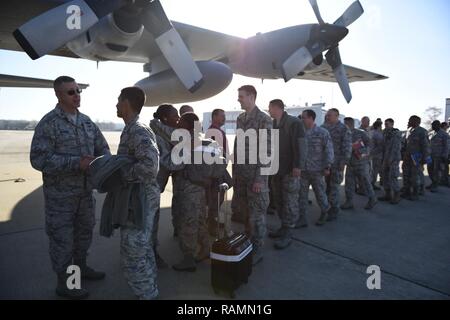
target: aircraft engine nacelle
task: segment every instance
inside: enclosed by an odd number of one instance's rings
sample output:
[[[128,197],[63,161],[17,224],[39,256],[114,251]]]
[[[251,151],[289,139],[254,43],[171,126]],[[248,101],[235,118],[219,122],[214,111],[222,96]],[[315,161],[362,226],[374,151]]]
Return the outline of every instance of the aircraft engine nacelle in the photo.
[[[171,69],[160,72],[142,80],[135,84],[145,91],[147,97],[145,106],[157,106],[166,103],[172,103],[170,104],[193,102],[209,98],[221,92],[229,85],[233,78],[233,74],[230,68],[225,64],[215,61],[201,61],[196,63],[203,75],[204,84],[198,90],[192,93],[185,88],[176,75]]]
[[[324,59],[322,54],[321,54],[317,56],[313,59],[313,61],[304,69],[307,70],[312,70],[322,65]]]
[[[112,60],[119,58],[125,55],[130,47],[134,46],[141,37],[144,28],[141,24],[135,25],[126,31],[118,26],[113,15],[111,14],[103,18],[85,33],[77,38],[67,43],[67,47],[73,52],[83,58],[97,61]]]

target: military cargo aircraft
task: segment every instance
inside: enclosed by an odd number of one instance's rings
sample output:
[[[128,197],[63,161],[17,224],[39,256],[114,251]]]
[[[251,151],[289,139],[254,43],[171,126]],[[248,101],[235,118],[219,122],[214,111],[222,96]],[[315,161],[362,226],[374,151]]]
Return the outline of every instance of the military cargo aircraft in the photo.
[[[359,1],[354,2],[333,24],[326,23],[321,16],[316,0],[309,0],[319,24],[298,25],[264,33],[245,39],[169,20],[159,0],[21,0],[23,1],[0,1],[0,49],[24,51],[34,60],[46,55],[52,55],[101,61],[121,61],[142,63],[149,76],[135,83],[153,98],[146,103],[152,106],[164,103],[183,103],[202,100],[213,96],[224,90],[232,82],[233,74],[262,79],[283,79],[287,81],[298,79],[337,82],[347,102],[352,100],[349,82],[380,80],[388,77],[342,64],[338,45],[350,31],[346,29],[364,13]],[[9,75],[0,75],[0,85],[33,87],[33,79]],[[36,87],[51,86],[51,81],[45,82],[35,80]]]

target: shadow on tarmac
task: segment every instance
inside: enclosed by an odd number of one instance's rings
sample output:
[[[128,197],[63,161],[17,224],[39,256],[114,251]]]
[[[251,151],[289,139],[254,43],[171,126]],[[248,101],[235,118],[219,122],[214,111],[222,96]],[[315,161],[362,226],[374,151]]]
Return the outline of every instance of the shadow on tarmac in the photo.
[[[341,212],[337,221],[318,227],[313,224],[320,214],[316,203],[308,207],[309,228],[295,230],[293,244],[284,251],[274,250],[272,240],[266,239],[264,261],[255,267],[248,283],[237,291],[237,299],[260,299],[264,300],[285,299],[450,299],[450,235],[448,231],[450,227],[450,189],[440,188],[437,194],[428,193],[417,202],[403,201],[397,206],[380,203],[370,212],[362,209],[366,201],[365,197],[355,196],[355,210]],[[44,200],[41,186],[19,200],[12,211],[10,221],[0,222],[0,299],[57,299],[54,291],[56,279],[52,271],[48,254],[48,241],[44,226]],[[93,267],[106,272],[108,276],[103,281],[82,284],[91,292],[90,299],[135,299],[123,277],[120,265],[119,245],[120,235],[118,231],[111,239],[98,236],[98,224],[104,195],[95,193],[97,204],[96,216],[97,223],[88,261]],[[158,271],[158,282],[161,299],[224,299],[215,295],[210,285],[210,265],[207,261],[199,264],[196,273],[180,273],[169,268]],[[162,208],[159,232],[160,253],[170,266],[182,258],[177,239],[173,237],[170,207]],[[365,284],[369,276],[366,272],[369,265],[378,265],[381,269],[381,290],[369,290]],[[268,228],[278,228],[279,222],[276,216],[267,216]],[[244,230],[242,225],[234,224],[235,231]],[[172,193],[166,192],[163,197],[171,197]]]

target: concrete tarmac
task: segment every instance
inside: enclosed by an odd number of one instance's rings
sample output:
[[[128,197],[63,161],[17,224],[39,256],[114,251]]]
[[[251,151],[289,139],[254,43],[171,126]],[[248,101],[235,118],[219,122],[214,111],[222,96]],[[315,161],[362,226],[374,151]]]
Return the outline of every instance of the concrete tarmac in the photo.
[[[364,210],[365,197],[356,196],[355,209],[342,212],[337,220],[319,228],[314,225],[320,213],[315,201],[308,209],[309,228],[295,230],[293,245],[282,251],[275,250],[271,239],[266,239],[264,260],[254,268],[248,283],[237,290],[237,299],[259,299],[266,300],[289,299],[450,299],[450,189],[441,187],[437,193],[428,193],[417,202],[403,201],[397,206],[380,203],[371,211]],[[48,252],[48,241],[44,227],[44,207],[41,174],[30,167],[28,156],[32,132],[0,131],[0,299],[58,299],[54,292],[56,280],[51,268]],[[104,195],[96,193],[97,203],[97,224],[88,260],[90,265],[106,272],[107,276],[103,281],[81,283],[91,292],[90,299],[136,299],[122,276],[119,255],[119,231],[111,238],[100,237],[98,231],[100,213]],[[180,273],[169,268],[158,271],[159,299],[223,299],[228,297],[215,295],[210,284],[210,265],[207,261],[199,264],[196,273]],[[160,253],[171,266],[181,258],[177,240],[173,236],[170,207],[172,194],[170,181],[161,201],[162,207],[159,233]],[[381,290],[369,290],[366,283],[369,276],[367,267],[375,264],[381,268]],[[120,133],[105,133],[114,154],[117,149]],[[269,215],[267,220],[269,229],[277,228],[279,224],[277,217]],[[233,224],[235,231],[243,231],[243,225]],[[25,182],[13,182],[17,178],[24,178]],[[310,190],[310,200],[315,198]]]

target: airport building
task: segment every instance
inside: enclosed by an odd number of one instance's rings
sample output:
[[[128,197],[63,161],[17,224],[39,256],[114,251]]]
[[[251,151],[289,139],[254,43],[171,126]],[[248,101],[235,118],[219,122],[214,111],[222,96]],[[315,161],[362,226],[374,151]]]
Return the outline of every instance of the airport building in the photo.
[[[286,107],[285,110],[288,114],[297,117],[305,110],[310,109],[315,112],[317,117],[316,120],[317,125],[321,125],[324,123],[327,110],[325,108],[325,103],[315,103],[310,106],[307,104],[304,106]],[[224,126],[222,127],[226,134],[235,134],[236,128],[236,121],[238,116],[244,111],[239,110],[237,111],[225,111],[226,117],[226,121]],[[211,118],[212,112],[204,112],[203,115],[203,128],[204,132],[210,127],[211,123]],[[359,128],[360,121],[357,119],[355,119],[355,126]],[[340,120],[343,122],[345,115],[340,114]],[[269,110],[264,110],[267,112]]]
[[[446,120],[450,119],[450,98],[447,98],[446,101],[445,116],[445,117],[444,121],[448,121]]]

